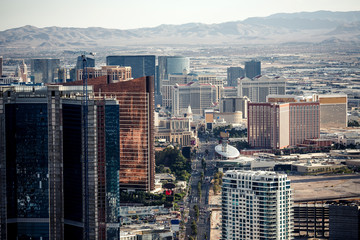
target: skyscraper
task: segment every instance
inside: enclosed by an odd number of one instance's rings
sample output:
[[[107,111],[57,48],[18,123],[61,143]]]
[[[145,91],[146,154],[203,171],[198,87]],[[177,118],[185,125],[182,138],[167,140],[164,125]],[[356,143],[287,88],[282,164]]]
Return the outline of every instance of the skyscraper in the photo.
[[[227,68],[227,86],[237,86],[238,84],[237,79],[245,77],[245,73],[243,68],[239,67],[231,67]]]
[[[120,110],[118,102],[111,97],[90,98],[88,102],[88,137],[85,144],[83,118],[82,86],[19,86],[13,87],[0,88],[0,226],[0,239],[83,239],[84,235],[88,239],[118,239],[119,174],[120,164]],[[88,168],[86,169],[84,161],[84,145],[88,145]],[[93,96],[92,86],[88,86],[89,95]],[[106,85],[106,75],[104,79]]]
[[[140,190],[149,191],[154,189],[155,179],[154,128],[154,96],[153,92],[154,86],[153,77],[143,77],[126,81],[121,81],[112,83],[108,83],[107,76],[102,76],[94,79],[89,79],[88,84],[92,86],[96,95],[105,96],[111,96],[117,100],[119,105],[119,116],[120,120],[119,124],[120,146],[120,169],[119,173],[120,183],[120,188],[124,190]],[[81,81],[64,84],[69,86],[82,85]]]
[[[116,65],[124,67],[129,66],[132,68],[132,74],[133,78],[138,78],[146,76],[153,76],[155,79],[155,55],[121,55],[117,56],[107,56],[106,59],[106,64],[109,65]],[[156,85],[154,90],[158,89],[158,86]]]
[[[292,211],[292,191],[290,188],[290,180],[288,180],[286,174],[279,174],[274,172],[230,170],[224,173],[222,191],[222,239],[226,240],[231,239],[237,240],[246,239],[281,239],[285,240],[292,239],[291,235],[293,226]]]
[[[315,139],[320,137],[320,119],[319,102],[295,102],[282,104],[270,103],[248,103],[248,142],[252,147],[261,148],[266,148],[281,149],[290,146],[295,146],[298,144],[302,144],[305,139]]]
[[[162,90],[162,85],[163,80],[168,79],[169,74],[181,74],[185,71],[186,73],[190,71],[190,62],[189,58],[180,56],[158,56],[158,66],[157,83],[157,87],[155,90],[155,94],[159,94]]]
[[[55,79],[57,78],[58,69],[60,68],[60,60],[58,59],[31,59],[31,80],[35,83],[55,83]]]
[[[62,171],[62,146],[60,122],[60,94],[52,87],[34,90],[30,87],[16,87],[1,93],[0,102],[0,134],[1,138],[0,163],[1,175],[0,184],[1,188],[0,192],[0,227],[1,239],[35,238],[40,239],[48,239],[52,238],[63,239],[63,187],[61,175]],[[31,100],[25,95],[34,96]]]
[[[194,114],[198,114],[202,115],[204,110],[213,106],[213,103],[217,102],[216,86],[209,83],[207,84],[201,84],[197,82],[192,82],[188,84],[177,84],[173,87],[172,92],[173,90],[172,97],[172,110],[174,115],[179,116],[181,113],[181,111],[186,111],[189,105],[190,106]]]
[[[261,75],[261,63],[260,61],[252,60],[250,61],[245,62],[245,76],[248,78],[252,79],[257,76]]]
[[[88,56],[84,57],[86,58],[86,67],[95,67],[95,58],[93,57]],[[76,66],[76,70],[83,69],[83,58],[82,56],[78,56],[77,59]]]
[[[20,65],[19,64],[16,70],[15,75],[17,77],[19,77],[21,82],[27,82],[27,66],[24,61],[23,59],[22,62]]]
[[[247,96],[252,102],[266,102],[266,97],[270,94],[285,94],[285,90],[286,84],[285,79],[277,77],[273,78],[269,78],[265,76],[260,76],[262,77],[257,77],[253,79],[244,78],[239,81],[238,90],[238,96],[243,97]]]

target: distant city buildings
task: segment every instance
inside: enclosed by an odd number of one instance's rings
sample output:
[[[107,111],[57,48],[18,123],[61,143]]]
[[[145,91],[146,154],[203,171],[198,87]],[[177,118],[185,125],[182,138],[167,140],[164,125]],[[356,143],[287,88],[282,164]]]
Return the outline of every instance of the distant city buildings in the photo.
[[[31,59],[31,81],[35,83],[55,83],[55,79],[57,78],[58,69],[60,68],[60,59]]]
[[[230,67],[228,68],[227,69],[227,86],[237,86],[238,84],[238,79],[241,78],[245,77],[245,72],[243,68],[241,67]]]
[[[220,99],[220,113],[229,113],[242,112],[242,118],[247,119],[248,103],[251,101],[246,97],[225,97]]]
[[[224,173],[222,191],[222,239],[285,239],[283,240],[292,239],[293,224],[292,209],[292,191],[290,187],[290,180],[288,180],[287,175],[273,172],[257,171],[248,171],[230,170]]]
[[[76,70],[83,69],[84,65],[84,61],[85,59],[86,63],[85,67],[92,68],[96,67],[95,66],[95,58],[92,56],[85,56],[85,58],[81,57],[83,56],[78,56],[77,59],[76,66]]]
[[[205,84],[201,84],[197,82],[192,82],[188,84],[177,84],[173,87],[172,104],[172,112],[175,116],[179,116],[182,110],[186,110],[190,105],[192,110],[193,114],[198,114],[202,115],[204,110],[212,107],[215,102],[217,102],[217,90],[216,86],[209,83]]]
[[[162,91],[163,81],[165,80],[169,80],[169,74],[181,74],[190,72],[190,60],[188,57],[176,56],[158,56],[158,63],[157,82],[155,92],[158,96],[161,92],[161,96],[163,94]]]
[[[102,76],[107,76],[107,79],[108,83],[112,83],[120,81],[130,80],[132,77],[132,71],[131,67],[108,66],[107,66],[102,66],[101,68],[97,68],[93,67],[86,68],[87,79],[91,79],[96,78]],[[83,73],[83,69],[79,69],[78,71],[77,69],[77,79],[82,81],[83,79],[84,74]]]
[[[314,94],[310,96],[283,95],[267,95],[267,102],[280,103],[303,102],[319,102],[320,106],[320,128],[326,129],[327,128],[346,128],[348,120],[347,117],[347,95],[343,94]]]
[[[320,108],[318,102],[297,102],[293,103],[285,103],[281,104],[271,103],[248,103],[248,142],[252,147],[259,148],[267,148],[280,149],[301,144],[307,139],[316,139],[320,137]]]
[[[173,145],[177,145],[183,147],[190,147],[196,143],[197,137],[197,130],[192,130],[191,126],[192,120],[188,117],[184,117],[178,118],[165,118],[159,119],[157,126],[156,125],[155,137],[159,142],[163,141],[169,143]]]
[[[22,62],[16,69],[15,76],[19,78],[19,82],[27,82],[27,66],[24,61],[23,59]]]
[[[284,95],[285,93],[286,82],[285,79],[277,77],[273,78],[266,77],[264,76],[260,76],[253,79],[248,78],[244,78],[239,80],[238,91],[238,96],[242,97],[247,96],[251,101],[256,103],[259,102],[266,102],[266,97],[270,94],[275,94]]]
[[[132,71],[132,77],[134,78],[138,78],[146,76],[152,76],[155,80],[156,76],[156,56],[154,55],[118,55],[114,56],[107,56],[106,59],[106,65],[110,66],[131,67]],[[155,96],[160,94],[160,87],[158,82],[154,82],[154,92]]]
[[[179,111],[174,109],[180,106],[174,105],[182,102],[174,102],[174,99],[178,100],[177,96],[174,96],[174,93],[179,91],[176,90],[177,86],[180,86],[181,89],[188,89],[185,85],[189,86],[189,89],[197,86],[204,86],[201,88],[205,89],[204,85],[205,86],[211,84],[214,91],[215,89],[215,100],[208,99],[212,101],[207,103],[206,104],[205,99],[202,103],[203,106],[211,106],[212,103],[218,102],[222,92],[223,92],[223,81],[215,75],[211,74],[202,74],[186,73],[181,74],[169,74],[169,79],[163,82],[163,87],[162,94],[163,92],[162,105],[166,107],[173,110],[171,111]],[[197,109],[199,104],[194,101],[189,102],[190,99],[183,101],[188,101],[192,109],[194,114],[200,114]],[[200,98],[206,98],[206,94],[207,93],[203,92],[204,95]],[[183,108],[182,104],[179,108]],[[191,95],[194,97],[196,95]],[[195,104],[194,106],[191,104]]]
[[[252,60],[250,61],[245,62],[245,76],[248,78],[252,79],[256,77],[261,75],[261,63],[260,61]]]

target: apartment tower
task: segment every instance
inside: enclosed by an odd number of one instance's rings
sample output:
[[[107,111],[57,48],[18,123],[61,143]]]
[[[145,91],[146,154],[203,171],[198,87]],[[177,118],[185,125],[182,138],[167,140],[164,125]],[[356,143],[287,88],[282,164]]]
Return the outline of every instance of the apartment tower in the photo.
[[[222,191],[222,240],[272,239],[287,240],[292,238],[293,219],[292,212],[292,191],[290,188],[290,180],[288,180],[287,175],[273,172],[230,170],[224,173]]]

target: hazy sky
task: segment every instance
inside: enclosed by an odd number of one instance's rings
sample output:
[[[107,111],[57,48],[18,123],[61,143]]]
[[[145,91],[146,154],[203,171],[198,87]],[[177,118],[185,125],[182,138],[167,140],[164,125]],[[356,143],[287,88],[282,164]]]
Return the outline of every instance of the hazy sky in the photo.
[[[360,10],[360,0],[175,0],[86,0],[62,0],[58,1],[48,0],[0,0],[0,30],[28,25],[32,25],[38,27],[57,26],[64,27],[99,27],[123,29],[127,29],[143,27],[153,27],[162,24],[179,24],[192,22],[211,23],[217,23],[231,21],[243,20],[249,17],[266,16],[276,13],[284,12],[288,13],[306,11],[308,12],[322,10],[341,11],[356,11]]]

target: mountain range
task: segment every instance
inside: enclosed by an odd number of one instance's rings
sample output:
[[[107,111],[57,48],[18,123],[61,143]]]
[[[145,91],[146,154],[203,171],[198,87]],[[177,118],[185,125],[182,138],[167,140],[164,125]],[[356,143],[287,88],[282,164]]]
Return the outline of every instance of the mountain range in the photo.
[[[192,45],[205,44],[224,45],[247,44],[274,44],[304,42],[314,43],[341,42],[360,43],[360,11],[342,12],[318,11],[316,12],[282,13],[274,14],[267,17],[255,17],[240,21],[229,22],[214,24],[191,23],[179,25],[170,25],[166,24],[151,28],[144,28],[125,30],[94,27],[84,28],[51,27],[39,28],[31,25],[0,31],[0,48],[65,48],[116,47],[136,45]]]

